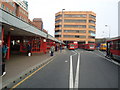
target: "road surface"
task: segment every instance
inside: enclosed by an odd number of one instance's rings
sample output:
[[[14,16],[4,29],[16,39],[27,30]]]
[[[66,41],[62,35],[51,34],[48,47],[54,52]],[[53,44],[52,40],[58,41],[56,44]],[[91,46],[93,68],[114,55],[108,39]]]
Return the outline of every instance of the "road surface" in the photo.
[[[80,88],[118,88],[119,86],[119,80],[118,76],[120,75],[119,72],[118,74],[120,66],[116,64],[111,62],[111,61],[104,57],[105,53],[100,51],[89,51],[78,49],[76,50],[66,50],[66,52],[64,53],[62,53],[54,58],[51,62],[49,62],[42,67],[41,67],[31,74],[24,79],[15,84],[10,87],[15,88],[77,88],[75,89]]]

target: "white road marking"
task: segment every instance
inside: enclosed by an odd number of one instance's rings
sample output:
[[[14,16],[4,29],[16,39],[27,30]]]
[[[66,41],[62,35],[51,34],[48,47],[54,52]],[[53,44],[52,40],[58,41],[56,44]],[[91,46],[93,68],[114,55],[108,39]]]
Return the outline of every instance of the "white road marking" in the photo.
[[[80,64],[80,52],[79,52],[75,50],[76,51],[72,51],[72,52],[76,53],[70,56],[70,68],[69,81],[69,89],[71,90],[76,89],[77,90],[79,86],[79,78]],[[75,82],[73,82],[73,63],[72,65],[73,61],[72,59],[74,58],[72,57],[78,54],[77,66],[75,76]]]
[[[72,54],[70,57],[70,70],[69,83],[69,88],[72,89],[73,87],[73,69],[72,58]]]
[[[75,51],[76,53],[80,53],[76,50]]]
[[[69,62],[67,60],[64,62]]]
[[[78,52],[72,51],[74,54],[70,56],[73,56],[77,54],[77,53]]]
[[[73,56],[77,55],[77,53],[76,53],[71,56]]]
[[[78,59],[77,63],[76,74],[75,79],[74,88],[78,89],[79,83],[79,72],[80,60],[80,53],[78,53]]]
[[[97,51],[99,52],[103,55],[105,56],[105,54],[99,50]]]
[[[77,53],[76,52],[72,50],[73,53]]]
[[[72,51],[74,54],[70,56],[70,67],[69,80],[69,89],[72,90],[73,90],[74,86],[73,77],[73,67],[72,60],[73,62],[72,57],[78,54],[76,53],[78,52]]]

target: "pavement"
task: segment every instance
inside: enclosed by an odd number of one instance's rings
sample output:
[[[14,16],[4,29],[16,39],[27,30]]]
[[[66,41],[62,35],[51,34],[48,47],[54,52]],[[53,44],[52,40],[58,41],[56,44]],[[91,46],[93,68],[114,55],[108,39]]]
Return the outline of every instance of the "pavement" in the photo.
[[[34,69],[35,68],[39,65],[41,65],[55,57],[59,55],[60,53],[60,51],[58,51],[54,53],[54,56],[50,56],[50,55],[49,53],[45,54],[40,53],[34,54],[31,56],[30,57],[25,55],[26,54],[11,55],[10,60],[8,61],[6,61],[6,72],[7,72],[5,76],[2,77],[2,83],[0,83],[1,86],[2,84],[2,88],[8,85],[19,78],[19,77],[24,75],[29,72],[29,71]],[[61,51],[63,52],[67,51],[65,50]]]

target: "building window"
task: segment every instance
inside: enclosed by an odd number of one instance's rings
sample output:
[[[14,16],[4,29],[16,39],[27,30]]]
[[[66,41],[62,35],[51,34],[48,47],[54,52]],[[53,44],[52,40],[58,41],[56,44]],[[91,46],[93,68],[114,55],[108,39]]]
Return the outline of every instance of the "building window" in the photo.
[[[12,6],[15,7],[14,3],[12,3]]]
[[[82,35],[64,35],[65,38],[86,38],[86,36]]]
[[[60,32],[63,30],[55,30],[55,35],[62,34]]]
[[[63,16],[66,17],[86,17],[88,16],[84,14],[76,15],[67,14]]]
[[[96,39],[95,38],[95,36],[88,36],[88,38]]]
[[[79,35],[75,35],[75,38],[79,38]]]
[[[19,7],[19,12],[21,12],[21,9]]]
[[[59,20],[55,21],[55,23],[63,22],[61,21],[63,20]]]
[[[65,35],[62,37],[69,38],[74,38],[76,36],[72,35]]]
[[[9,10],[6,6],[6,11],[9,12]]]
[[[89,33],[94,33],[95,35],[95,31],[93,31],[89,30]]]
[[[7,3],[10,1],[6,0]]]
[[[27,16],[28,16],[27,12],[26,15]]]
[[[86,30],[79,30],[79,33],[86,33]]]
[[[60,27],[62,27],[62,25],[55,25],[55,28]]]
[[[86,36],[82,35],[80,35],[79,38],[86,38]]]
[[[61,37],[61,35],[55,35],[55,37]]]
[[[86,33],[86,30],[64,30],[64,32],[71,33]]]
[[[2,4],[2,8],[3,10],[5,6],[3,5],[5,4]]]
[[[15,15],[16,15],[15,11],[12,11],[12,14]]]
[[[62,33],[56,32],[55,31],[55,35],[60,35]]]
[[[76,30],[64,30],[64,32],[71,33],[76,33]]]
[[[55,30],[55,32],[61,32],[63,30]]]
[[[12,2],[10,2],[9,3],[12,7]]]
[[[9,11],[12,15],[12,11],[10,10]]]
[[[89,17],[92,18],[96,19],[96,16],[90,14]]]
[[[89,23],[91,23],[95,24],[95,21],[91,20],[89,20]]]
[[[89,25],[89,28],[91,28],[95,29],[95,26]]]
[[[55,18],[63,17],[61,16],[63,15],[59,15],[55,16]]]
[[[81,23],[86,23],[86,20],[64,20],[64,22],[75,22],[78,23],[76,22]]]
[[[70,27],[73,28],[71,27],[76,28],[86,28],[86,25],[64,25],[64,27]]]

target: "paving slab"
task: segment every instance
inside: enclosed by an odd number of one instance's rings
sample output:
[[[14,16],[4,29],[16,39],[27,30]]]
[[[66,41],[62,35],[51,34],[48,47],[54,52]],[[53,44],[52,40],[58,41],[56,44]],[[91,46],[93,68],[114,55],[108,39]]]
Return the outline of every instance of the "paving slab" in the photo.
[[[7,85],[15,80],[26,73],[27,72],[38,65],[39,65],[52,58],[60,54],[60,51],[56,51],[58,52],[55,52],[54,56],[51,57],[49,53],[45,54],[41,53],[34,54],[31,56],[26,56],[26,54],[22,54],[12,55],[11,56],[9,61],[6,61],[6,72],[7,72],[5,76],[2,77],[2,87],[8,86]],[[62,51],[65,52],[65,50]]]

